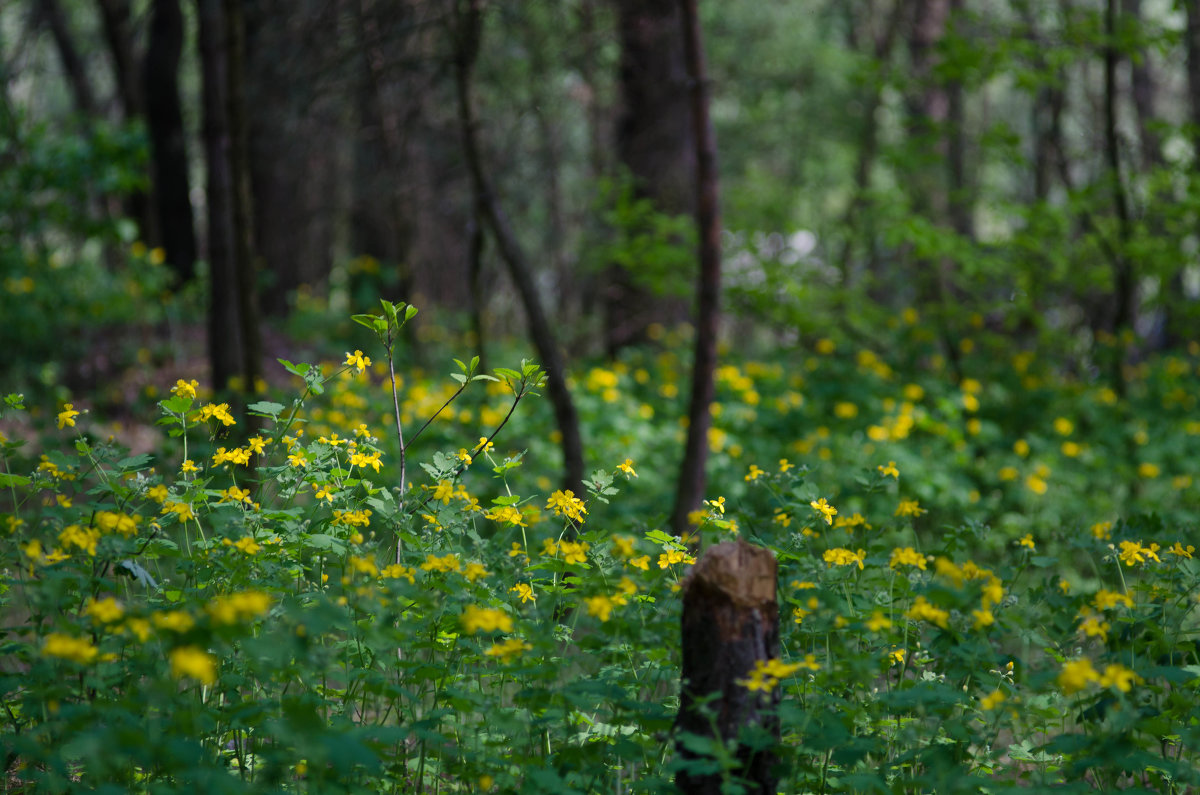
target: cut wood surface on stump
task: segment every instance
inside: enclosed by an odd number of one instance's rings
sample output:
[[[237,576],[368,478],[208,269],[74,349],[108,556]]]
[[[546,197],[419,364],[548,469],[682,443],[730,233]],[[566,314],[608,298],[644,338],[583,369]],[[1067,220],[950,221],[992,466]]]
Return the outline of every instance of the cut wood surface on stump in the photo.
[[[779,698],[779,689],[752,691],[743,684],[756,663],[779,657],[779,643],[776,560],[772,551],[740,541],[722,543],[707,550],[683,581],[681,706],[677,721],[678,748],[685,765],[675,777],[678,788],[689,795],[720,793],[723,777],[737,777],[749,793],[775,793],[777,780],[774,770],[777,761],[772,749],[779,741],[779,724],[775,711]],[[704,749],[713,742],[731,750],[739,765],[723,773]]]

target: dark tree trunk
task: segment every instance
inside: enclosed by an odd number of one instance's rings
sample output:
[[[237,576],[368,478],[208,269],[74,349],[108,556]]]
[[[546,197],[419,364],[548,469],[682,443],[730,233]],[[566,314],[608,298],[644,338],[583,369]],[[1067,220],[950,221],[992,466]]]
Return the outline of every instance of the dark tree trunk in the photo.
[[[1187,18],[1185,41],[1186,48],[1187,88],[1189,103],[1189,118],[1193,134],[1193,158],[1200,163],[1200,0],[1186,0],[1185,7]]]
[[[477,121],[474,116],[470,94],[471,75],[479,52],[482,21],[481,17],[483,0],[455,0],[455,75],[459,120],[462,131],[464,155],[470,175],[475,200],[493,234],[500,257],[507,266],[525,310],[530,336],[547,374],[547,389],[562,439],[564,487],[583,495],[583,448],[577,413],[567,385],[565,363],[538,293],[531,265],[521,250],[514,231],[496,196],[484,169],[477,139]]]
[[[242,348],[242,385],[245,394],[254,395],[261,376],[262,350],[253,218],[247,114],[245,57],[246,53],[245,20],[242,0],[224,0],[224,6],[227,41],[227,94],[230,147],[230,171],[232,183],[232,209],[239,326]]]
[[[50,30],[72,93],[77,111],[85,117],[95,116],[98,108],[92,86],[87,74],[87,70],[77,48],[66,17],[58,0],[41,0],[39,7],[41,18]]]
[[[196,241],[190,197],[189,167],[178,82],[179,63],[184,41],[184,22],[179,0],[155,0],[152,12],[149,43],[143,63],[143,74],[145,78],[146,118],[151,144],[152,192],[160,243],[164,249],[167,262],[175,272],[177,285],[189,282],[195,275]]]
[[[702,36],[695,0],[681,0],[681,20],[689,82],[690,117],[693,129],[687,139],[693,142],[697,176],[695,205],[699,247],[698,293],[696,307],[696,332],[689,411],[689,425],[671,519],[672,529],[680,536],[689,529],[688,514],[699,507],[706,488],[706,466],[708,454],[708,433],[711,423],[710,407],[714,396],[714,372],[716,367],[719,314],[721,251],[716,138],[709,113],[709,91]]]
[[[736,756],[741,768],[730,772],[747,788],[743,792],[767,795],[776,793],[775,754],[770,750],[755,750],[738,742],[741,730],[754,727],[779,740],[780,726],[775,711],[780,702],[780,687],[753,691],[743,684],[757,663],[779,658],[778,606],[776,592],[777,563],[772,552],[740,540],[711,547],[687,575],[683,583],[681,701],[676,723],[677,733],[703,736],[724,743],[737,743]],[[722,795],[722,775],[688,775],[686,768],[677,774],[676,785],[684,795]],[[697,756],[682,735],[677,742],[681,758],[692,761]]]
[[[1111,330],[1116,337],[1111,368],[1111,387],[1121,396],[1125,395],[1124,362],[1124,343],[1121,338],[1125,331],[1132,328],[1136,303],[1136,289],[1133,265],[1126,251],[1131,229],[1129,204],[1121,171],[1120,145],[1117,115],[1117,70],[1120,58],[1117,46],[1117,0],[1107,0],[1105,12],[1104,82],[1104,129],[1105,153],[1114,211],[1117,219],[1117,241],[1113,260],[1114,276],[1113,308]]]
[[[679,0],[616,0],[617,22],[621,53],[619,76],[622,107],[617,123],[617,156],[634,180],[635,196],[650,198],[657,211],[672,215],[695,213],[695,147],[688,103],[688,77]],[[608,269],[605,290],[605,347],[611,356],[623,347],[644,340],[648,325],[673,313],[671,302],[657,297],[626,268],[615,266]]]
[[[130,121],[144,117],[144,99],[134,44],[131,9],[129,0],[97,0],[101,13],[103,31],[113,63],[113,73],[124,120]],[[153,212],[149,194],[141,190],[131,193],[125,201],[125,213],[137,222],[142,240],[157,246],[159,239],[156,216]]]
[[[947,101],[947,127],[948,209],[952,228],[961,236],[971,239],[974,235],[974,198],[969,185],[967,159],[967,142],[965,92],[961,79],[954,79],[946,85]],[[955,35],[965,35],[964,31],[956,27],[964,24],[964,0],[950,0],[949,23],[954,30]]]
[[[231,160],[232,143],[228,115],[228,41],[221,0],[196,0],[203,85],[203,123],[206,161],[207,231],[210,290],[210,303],[208,315],[208,348],[213,388],[219,392],[227,389],[231,379],[243,372],[241,333],[238,306],[233,196],[234,188]]]
[[[1131,60],[1131,93],[1136,113],[1142,164],[1145,169],[1153,169],[1162,166],[1161,138],[1154,126],[1157,119],[1156,99],[1157,89],[1155,76],[1150,60],[1151,54],[1148,48],[1143,47],[1137,52],[1137,57]],[[1142,0],[1123,0],[1123,13],[1138,30],[1142,25]]]

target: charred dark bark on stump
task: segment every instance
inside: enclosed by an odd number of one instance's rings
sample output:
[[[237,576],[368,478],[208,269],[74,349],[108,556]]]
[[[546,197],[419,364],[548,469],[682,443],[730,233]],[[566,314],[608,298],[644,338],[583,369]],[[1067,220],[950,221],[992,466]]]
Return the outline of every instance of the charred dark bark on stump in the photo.
[[[752,727],[779,740],[780,727],[776,713],[781,690],[751,691],[742,684],[758,661],[766,661],[779,656],[778,605],[776,595],[777,562],[770,551],[739,540],[710,547],[683,582],[681,707],[676,722],[678,752],[685,761],[702,758],[688,748],[682,734],[710,737],[721,743],[737,740],[742,731]],[[771,750],[756,750],[739,742],[735,753],[741,767],[731,772],[751,793],[776,793],[776,756]],[[675,785],[686,795],[717,795],[722,792],[723,774],[689,774],[686,767],[678,772]]]

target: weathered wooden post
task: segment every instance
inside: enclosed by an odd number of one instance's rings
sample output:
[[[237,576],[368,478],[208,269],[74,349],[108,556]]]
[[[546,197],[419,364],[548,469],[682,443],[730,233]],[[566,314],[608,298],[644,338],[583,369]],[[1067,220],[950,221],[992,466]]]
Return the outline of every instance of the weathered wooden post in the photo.
[[[731,741],[737,744],[733,752],[740,766],[729,773],[741,780],[749,793],[776,794],[775,754],[757,741],[754,749],[739,741],[739,735],[746,727],[756,727],[760,738],[764,732],[778,743],[780,729],[775,709],[779,701],[779,688],[754,691],[743,685],[757,661],[765,662],[779,656],[778,604],[776,594],[777,563],[772,551],[740,541],[722,543],[707,550],[683,581],[681,706],[676,723],[678,752],[685,761],[704,757],[688,746],[686,735],[699,735],[729,747]],[[676,774],[676,786],[687,795],[720,795],[722,772],[689,773],[685,767]]]

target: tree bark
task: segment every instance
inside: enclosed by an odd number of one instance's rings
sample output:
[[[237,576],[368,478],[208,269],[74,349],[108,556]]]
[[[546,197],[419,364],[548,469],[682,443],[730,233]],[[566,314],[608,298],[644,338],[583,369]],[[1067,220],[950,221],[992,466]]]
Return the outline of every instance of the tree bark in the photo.
[[[695,153],[687,87],[689,78],[679,0],[616,0],[617,26],[621,50],[619,76],[622,108],[617,123],[617,158],[633,178],[635,197],[651,199],[655,210],[672,216],[695,213]],[[659,298],[627,268],[616,265],[607,268],[604,299],[606,352],[612,357],[622,348],[645,340],[649,323],[663,320],[673,309],[671,301]]]
[[[1193,158],[1196,162],[1200,162],[1200,0],[1186,0],[1185,7],[1187,18],[1185,40],[1187,76],[1187,89],[1189,101],[1189,118],[1192,129]]]
[[[495,239],[500,256],[507,266],[524,306],[530,335],[547,375],[547,389],[562,439],[564,486],[578,495],[583,495],[583,449],[577,413],[566,383],[566,370],[563,358],[539,297],[531,266],[521,250],[514,231],[496,196],[484,170],[476,133],[477,127],[470,96],[470,80],[480,45],[483,0],[455,0],[455,75],[459,120],[462,133],[464,154],[476,200]]]
[[[242,348],[241,360],[243,393],[253,395],[261,376],[262,352],[256,261],[254,243],[253,207],[249,154],[249,136],[245,88],[246,82],[245,62],[246,46],[243,0],[224,0],[224,7],[227,42],[227,94],[230,147],[230,168],[232,184],[232,208],[239,326]]]
[[[780,702],[780,688],[752,691],[743,684],[756,664],[779,657],[778,603],[776,593],[777,562],[771,551],[739,540],[710,547],[683,581],[681,703],[676,722],[678,751],[685,761],[701,756],[688,746],[686,734],[711,738],[723,744],[737,743],[742,729],[758,726],[779,741],[780,725],[775,710]],[[744,792],[772,795],[778,790],[773,769],[777,760],[772,750],[754,750],[738,742],[735,754],[741,767],[731,772],[745,788]],[[722,795],[722,775],[690,775],[685,767],[676,776],[676,787],[686,795]]]
[[[146,117],[151,146],[152,194],[160,245],[164,248],[166,261],[174,271],[178,285],[191,281],[195,274],[196,240],[190,196],[189,168],[178,81],[179,64],[184,41],[184,22],[179,0],[155,0],[152,11],[149,43],[143,63],[142,73],[145,79]]]
[[[708,455],[708,431],[711,425],[710,407],[715,393],[714,376],[717,359],[720,289],[721,249],[716,138],[709,112],[709,90],[701,30],[695,0],[680,0],[686,63],[688,68],[690,112],[697,178],[695,207],[699,244],[698,291],[696,309],[696,332],[689,411],[689,424],[671,519],[672,530],[680,536],[689,529],[688,515],[699,507],[706,488],[706,466]]]
[[[228,115],[227,35],[221,0],[197,0],[200,51],[203,82],[203,123],[206,165],[207,231],[210,295],[208,318],[208,350],[213,388],[219,391],[227,389],[230,379],[243,372],[241,334],[237,300],[237,277],[233,201],[234,186],[231,162],[231,139]]]

